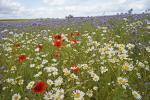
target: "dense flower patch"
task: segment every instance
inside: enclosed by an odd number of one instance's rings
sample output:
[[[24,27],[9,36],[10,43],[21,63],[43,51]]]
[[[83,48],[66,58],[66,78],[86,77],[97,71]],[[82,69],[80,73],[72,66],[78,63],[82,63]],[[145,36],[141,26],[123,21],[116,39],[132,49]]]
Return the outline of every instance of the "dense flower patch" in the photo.
[[[148,77],[150,61],[150,48],[148,45],[150,45],[149,41],[146,41],[147,45],[140,43],[133,42],[128,39],[132,36],[126,33],[132,29],[127,30],[128,27],[124,27],[121,35],[116,35],[114,30],[106,28],[98,28],[93,31],[73,31],[71,33],[69,28],[63,30],[65,31],[57,35],[50,31],[46,31],[48,35],[43,36],[43,33],[25,33],[15,34],[9,37],[6,37],[1,40],[1,45],[2,49],[0,53],[1,60],[0,64],[5,67],[2,72],[3,72],[3,77],[1,80],[0,84],[2,88],[0,93],[2,100],[44,100],[85,100],[124,100],[143,99],[148,100],[148,88],[149,84]]]

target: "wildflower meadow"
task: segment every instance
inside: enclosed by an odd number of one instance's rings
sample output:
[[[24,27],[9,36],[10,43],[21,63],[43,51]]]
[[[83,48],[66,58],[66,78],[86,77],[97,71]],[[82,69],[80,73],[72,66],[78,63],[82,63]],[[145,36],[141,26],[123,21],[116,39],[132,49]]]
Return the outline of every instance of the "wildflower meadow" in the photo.
[[[0,84],[0,100],[149,100],[150,98],[150,46],[149,15],[145,14],[140,18],[133,17],[132,15],[122,18],[112,18],[106,21],[108,22],[100,24],[99,20],[93,17],[91,19],[81,18],[79,24],[75,18],[65,19],[66,24],[59,24],[55,26],[50,26],[50,24],[45,25],[37,23],[35,20],[26,20],[0,21]],[[43,23],[48,23],[48,21],[43,21]]]

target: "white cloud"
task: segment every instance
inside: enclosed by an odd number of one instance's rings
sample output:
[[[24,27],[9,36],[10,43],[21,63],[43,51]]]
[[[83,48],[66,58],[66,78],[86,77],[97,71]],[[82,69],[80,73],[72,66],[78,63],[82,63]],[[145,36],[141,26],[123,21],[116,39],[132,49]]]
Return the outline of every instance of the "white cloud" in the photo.
[[[7,13],[5,14],[10,13],[12,13],[20,11],[22,8],[20,4],[16,2],[14,2],[11,0],[0,0],[0,12],[3,13]]]
[[[6,16],[7,17],[8,16],[13,17],[14,15],[14,17],[20,14],[21,12],[22,14],[22,10],[23,12],[25,8],[23,6],[22,7],[20,3],[16,2],[13,0],[0,0],[0,18],[2,16]]]
[[[118,12],[126,12],[131,8],[133,8],[135,12],[136,11],[140,11],[148,9],[150,4],[149,0],[40,0],[44,3],[34,8],[30,7],[26,7],[23,2],[17,2],[17,0],[0,0],[0,18],[30,18],[49,17],[64,17],[70,14],[72,14],[75,16],[89,16],[100,15],[104,13],[105,11],[105,14],[115,14]],[[38,0],[37,1],[38,3]]]
[[[56,5],[64,5],[65,4],[65,0],[44,0],[42,1],[46,4],[55,6]]]

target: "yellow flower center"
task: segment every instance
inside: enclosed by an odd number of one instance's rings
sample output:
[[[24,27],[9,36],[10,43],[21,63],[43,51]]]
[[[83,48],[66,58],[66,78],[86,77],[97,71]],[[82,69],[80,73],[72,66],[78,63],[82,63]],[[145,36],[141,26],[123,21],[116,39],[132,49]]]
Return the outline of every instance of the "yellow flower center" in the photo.
[[[56,100],[61,100],[59,95],[58,97],[57,95]]]
[[[123,70],[124,70],[128,71],[129,70],[129,66],[125,65],[124,67],[123,65]]]
[[[76,93],[75,96],[75,98],[80,98],[81,94],[80,96],[80,93]]]
[[[20,97],[16,96],[15,95],[14,100],[19,100],[19,98]]]

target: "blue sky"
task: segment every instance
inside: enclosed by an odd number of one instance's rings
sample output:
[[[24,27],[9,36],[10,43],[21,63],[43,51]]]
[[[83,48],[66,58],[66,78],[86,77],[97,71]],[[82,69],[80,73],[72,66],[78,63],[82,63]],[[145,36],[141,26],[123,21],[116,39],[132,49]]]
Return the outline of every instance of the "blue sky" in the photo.
[[[106,15],[119,13],[123,12],[123,13],[127,12],[130,8],[133,8],[134,9],[134,13],[139,13],[145,11],[146,9],[150,9],[150,0],[0,0],[0,18],[63,18],[68,15],[71,14],[74,16],[89,16]]]

